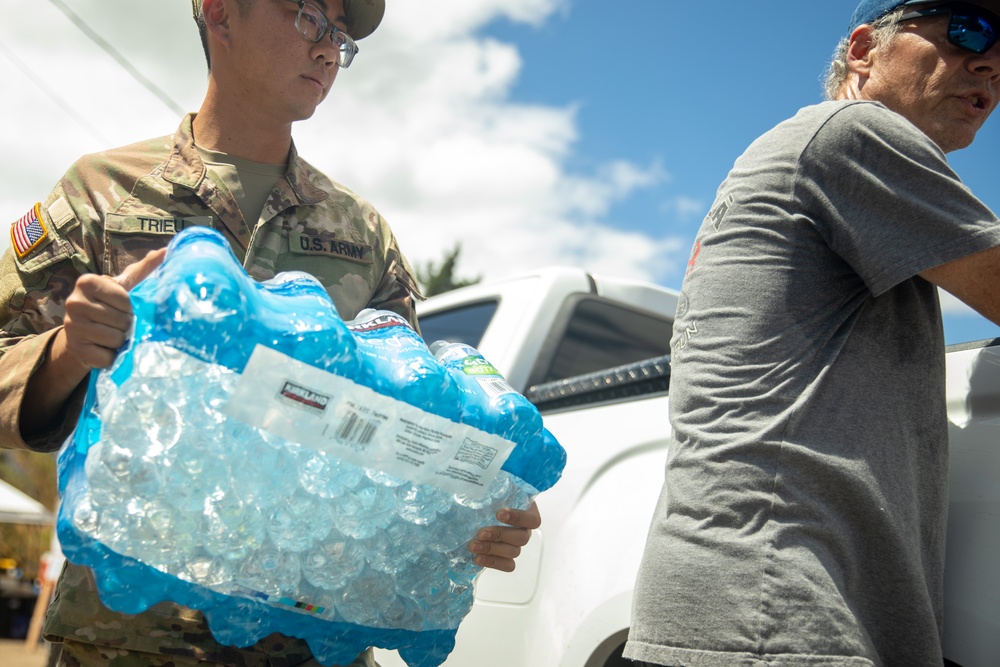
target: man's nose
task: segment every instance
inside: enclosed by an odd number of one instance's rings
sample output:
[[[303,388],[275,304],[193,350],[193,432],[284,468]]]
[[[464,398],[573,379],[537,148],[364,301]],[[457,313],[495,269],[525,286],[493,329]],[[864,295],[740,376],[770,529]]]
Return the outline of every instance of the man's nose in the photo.
[[[972,73],[987,77],[995,81],[1000,79],[1000,42],[996,42],[985,54],[978,55],[968,61],[968,68]]]

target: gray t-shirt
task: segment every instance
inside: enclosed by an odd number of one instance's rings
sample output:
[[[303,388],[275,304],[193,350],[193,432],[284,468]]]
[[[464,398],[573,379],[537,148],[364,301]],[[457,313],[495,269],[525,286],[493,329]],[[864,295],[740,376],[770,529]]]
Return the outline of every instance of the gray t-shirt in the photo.
[[[1000,244],[1000,222],[949,169],[944,154],[908,121],[875,102],[830,102],[807,108],[756,141],[735,164],[697,238],[674,327],[670,416],[675,435],[669,449],[665,483],[652,523],[636,588],[628,657],[664,665],[896,665],[908,667],[941,664],[942,580],[947,498],[947,426],[944,399],[944,341],[936,288],[917,276],[918,272]]]

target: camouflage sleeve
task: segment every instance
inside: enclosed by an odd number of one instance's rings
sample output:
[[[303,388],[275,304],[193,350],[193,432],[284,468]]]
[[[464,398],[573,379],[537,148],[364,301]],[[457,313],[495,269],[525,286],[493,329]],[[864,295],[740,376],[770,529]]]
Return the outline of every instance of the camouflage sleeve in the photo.
[[[12,234],[12,245],[0,260],[0,380],[0,447],[55,451],[73,428],[83,394],[81,386],[67,406],[62,418],[42,437],[26,443],[21,437],[19,419],[28,380],[44,360],[49,344],[63,321],[65,301],[81,273],[98,271],[100,265],[90,258],[99,254],[94,245],[100,243],[100,236],[94,237],[94,216],[89,215],[87,205],[77,200],[74,208],[65,179],[45,201],[34,208],[37,218],[31,246],[20,243]]]
[[[420,292],[411,267],[400,251],[394,235],[388,230],[388,226],[383,222],[385,233],[388,237],[386,245],[386,259],[385,270],[381,280],[368,307],[372,308],[392,311],[404,317],[419,331],[415,308],[415,301],[425,299]]]
[[[26,281],[17,268],[13,250],[8,250],[0,261],[0,296],[4,327],[0,331],[0,448],[29,449],[40,451],[55,451],[72,428],[79,410],[76,400],[71,402],[59,423],[54,425],[45,436],[26,443],[21,436],[20,415],[29,379],[44,361],[50,344],[59,328],[61,317],[52,318],[52,327],[39,327],[38,311],[32,311],[35,305],[24,306],[38,297],[32,295],[30,281]]]
[[[26,449],[42,452],[50,452],[58,450],[74,428],[84,400],[86,383],[82,383],[70,398],[60,416],[46,433],[27,441],[22,438],[20,427],[20,412],[29,378],[44,360],[49,346],[57,331],[56,329],[38,335],[25,337],[6,351],[0,359],[0,449]]]

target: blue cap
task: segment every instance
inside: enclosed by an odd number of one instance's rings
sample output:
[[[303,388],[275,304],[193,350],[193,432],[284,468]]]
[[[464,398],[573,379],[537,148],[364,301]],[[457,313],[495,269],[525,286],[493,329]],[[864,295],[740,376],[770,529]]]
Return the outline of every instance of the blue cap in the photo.
[[[861,0],[852,18],[850,27],[848,34],[852,33],[859,25],[871,24],[899,7],[904,6],[934,3],[941,2],[941,0]]]

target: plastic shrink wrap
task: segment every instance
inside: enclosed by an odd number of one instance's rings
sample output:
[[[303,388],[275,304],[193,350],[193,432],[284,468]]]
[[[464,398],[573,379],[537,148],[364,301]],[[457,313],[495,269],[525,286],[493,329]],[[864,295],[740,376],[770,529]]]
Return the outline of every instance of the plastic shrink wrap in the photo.
[[[495,511],[503,507],[526,508],[535,496],[559,480],[566,453],[543,427],[539,413],[471,347],[440,344],[437,359],[402,317],[387,311],[366,311],[353,322],[343,323],[323,286],[305,273],[284,273],[258,284],[244,272],[221,235],[207,228],[193,228],[175,236],[162,266],[132,291],[135,333],[110,369],[93,374],[78,427],[59,455],[59,538],[68,559],[93,569],[103,603],[121,613],[138,613],[166,599],[203,611],[218,642],[245,647],[276,631],[306,640],[320,663],[345,665],[369,645],[397,650],[411,667],[436,667],[453,649],[456,629],[470,609],[479,570],[465,546],[480,527],[495,524]]]

